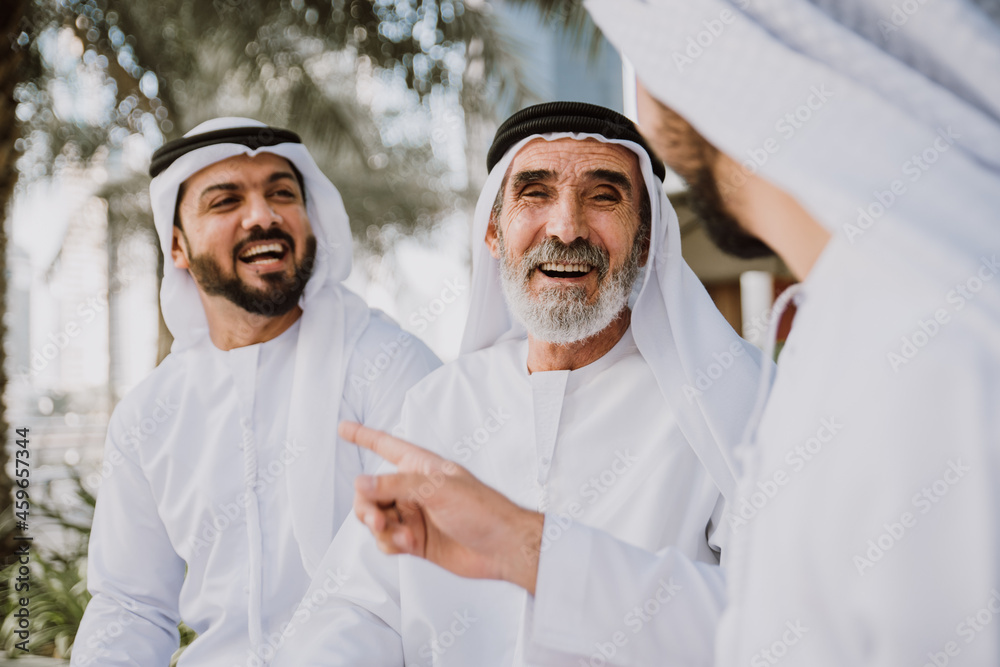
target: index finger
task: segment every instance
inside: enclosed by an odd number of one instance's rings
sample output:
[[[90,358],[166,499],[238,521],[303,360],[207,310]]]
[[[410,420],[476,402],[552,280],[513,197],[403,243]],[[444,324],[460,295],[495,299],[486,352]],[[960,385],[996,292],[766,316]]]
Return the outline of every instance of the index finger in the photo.
[[[339,424],[338,432],[343,439],[356,444],[373,452],[390,462],[397,465],[408,455],[420,460],[429,462],[440,458],[436,455],[425,449],[394,437],[384,432],[369,428],[354,422],[344,421]]]

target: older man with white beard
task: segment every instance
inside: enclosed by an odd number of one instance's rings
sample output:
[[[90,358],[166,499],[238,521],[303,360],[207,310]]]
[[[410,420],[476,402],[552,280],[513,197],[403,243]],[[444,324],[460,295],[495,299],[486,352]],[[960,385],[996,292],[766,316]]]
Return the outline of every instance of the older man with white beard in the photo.
[[[760,357],[731,330],[680,256],[677,219],[662,191],[662,170],[629,120],[612,111],[579,103],[551,103],[522,110],[500,127],[488,158],[491,172],[478,203],[474,228],[473,304],[463,342],[464,356],[427,377],[407,394],[399,431],[408,440],[435,449],[444,459],[399,461],[401,474],[411,465],[430,473],[428,482],[395,503],[355,502],[359,521],[346,521],[319,569],[342,573],[337,591],[315,582],[273,665],[529,665],[545,659],[524,649],[534,581],[483,581],[511,576],[517,569],[489,570],[511,559],[535,559],[577,522],[600,527],[637,548],[677,555],[685,565],[621,608],[622,625],[609,637],[595,637],[595,652],[614,652],[642,628],[652,605],[677,615],[677,653],[693,664],[710,663],[712,639],[723,588],[719,559],[727,528],[720,522],[724,498],[735,486],[730,452],[748,415]],[[534,517],[541,537],[542,511],[549,514],[543,538],[491,542],[497,532],[484,525],[478,547],[496,556],[486,565],[467,550],[430,538],[422,512],[436,501],[444,477],[471,480],[471,474],[514,501],[521,519]],[[707,401],[682,399],[683,386],[717,344],[730,351],[730,368]],[[419,553],[429,543],[440,549],[432,558],[466,579],[422,560],[381,554]],[[358,489],[391,488],[400,475],[359,478]],[[570,566],[584,574],[589,566],[586,553]],[[413,529],[409,539],[393,538],[400,525]],[[633,309],[628,300],[637,282],[642,286]]]
[[[1000,350],[999,227],[1000,193],[1000,21],[996,3],[968,0],[928,3],[887,0],[586,0],[592,19],[633,64],[640,82],[638,116],[653,146],[691,185],[692,199],[720,248],[746,255],[772,248],[803,282],[776,300],[767,341],[772,348],[780,315],[794,297],[798,309],[776,373],[762,375],[758,405],[737,458],[744,464],[743,495],[730,515],[729,609],[720,627],[718,665],[975,667],[1000,664],[1000,594],[1000,447]],[[493,544],[537,530],[537,523],[464,476],[453,476],[424,507],[426,547],[413,552],[453,569],[441,546],[489,564],[485,576],[532,583],[536,588],[533,643],[562,653],[550,666],[691,664],[669,655],[677,618],[665,611],[652,617],[642,633],[611,659],[589,660],[595,637],[608,636],[621,622],[614,607],[678,568],[676,562],[617,540],[606,532],[578,525],[535,563],[507,556],[503,564],[480,543],[488,525]],[[428,452],[351,424],[340,432],[399,463],[391,494],[361,487],[356,504],[375,514],[392,498],[401,498],[440,464]],[[411,532],[406,524],[392,530],[405,543]],[[576,563],[583,557],[593,566],[581,576]]]

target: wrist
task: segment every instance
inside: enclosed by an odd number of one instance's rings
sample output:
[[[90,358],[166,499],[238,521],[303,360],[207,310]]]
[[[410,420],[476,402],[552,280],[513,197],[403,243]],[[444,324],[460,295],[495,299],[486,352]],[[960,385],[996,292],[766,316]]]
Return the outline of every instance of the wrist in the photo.
[[[519,508],[513,519],[510,532],[509,548],[506,556],[501,563],[501,579],[519,586],[534,595],[542,544],[544,525],[544,514]]]

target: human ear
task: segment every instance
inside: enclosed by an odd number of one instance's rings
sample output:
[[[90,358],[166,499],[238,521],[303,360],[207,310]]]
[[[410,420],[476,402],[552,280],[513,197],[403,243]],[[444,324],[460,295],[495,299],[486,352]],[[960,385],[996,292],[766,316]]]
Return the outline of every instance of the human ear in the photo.
[[[494,259],[500,259],[499,242],[496,225],[499,224],[496,218],[492,214],[488,225],[484,242],[489,247],[491,255]]]
[[[644,239],[642,252],[641,252],[639,260],[639,266],[644,267],[648,260],[651,242],[649,234],[646,234],[646,238]]]
[[[186,246],[186,240],[181,229],[175,226],[172,231],[173,233],[172,239],[171,256],[175,267],[179,269],[189,269],[189,259],[188,261],[189,250]]]

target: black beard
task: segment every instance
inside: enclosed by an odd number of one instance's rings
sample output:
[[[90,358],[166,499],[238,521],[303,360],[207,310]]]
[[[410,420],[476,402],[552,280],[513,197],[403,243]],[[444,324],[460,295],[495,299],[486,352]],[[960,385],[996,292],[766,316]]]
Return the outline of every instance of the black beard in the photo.
[[[264,240],[285,240],[293,257],[295,248],[292,237],[282,230],[274,228],[266,232],[257,228],[250,235],[233,250],[233,270],[228,275],[216,260],[207,255],[192,256],[189,262],[190,273],[204,292],[209,295],[221,296],[250,313],[267,317],[277,317],[287,313],[296,307],[314,268],[317,245],[315,236],[310,235],[305,242],[305,252],[301,263],[296,262],[294,276],[288,276],[284,273],[265,274],[261,277],[271,286],[263,288],[250,288],[236,273],[235,268],[239,252],[249,243]]]
[[[725,253],[744,259],[749,259],[774,256],[774,251],[762,241],[743,230],[735,219],[725,211],[723,201],[716,180],[707,166],[702,166],[687,180],[689,188],[689,203],[693,212],[699,217],[713,243]]]

